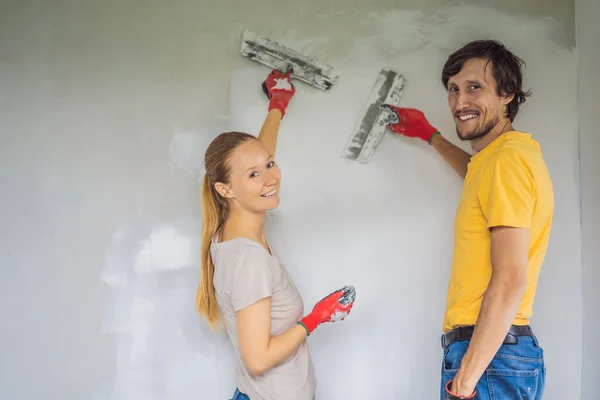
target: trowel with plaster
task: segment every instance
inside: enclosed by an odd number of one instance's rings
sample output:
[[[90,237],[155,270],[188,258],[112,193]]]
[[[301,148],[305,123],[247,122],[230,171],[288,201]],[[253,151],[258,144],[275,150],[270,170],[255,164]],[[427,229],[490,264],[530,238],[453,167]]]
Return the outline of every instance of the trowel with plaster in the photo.
[[[371,159],[385,132],[389,124],[397,122],[398,115],[394,112],[383,105],[388,104],[398,106],[403,92],[405,78],[399,73],[389,69],[381,69],[364,107],[361,120],[358,123],[350,136],[342,153],[342,157],[363,163],[367,163]]]
[[[291,78],[300,80],[317,88],[327,91],[335,84],[339,76],[339,72],[331,66],[313,59],[263,36],[259,36],[255,33],[245,30],[242,39],[241,54],[246,57],[262,64],[278,70],[282,73],[292,71]]]

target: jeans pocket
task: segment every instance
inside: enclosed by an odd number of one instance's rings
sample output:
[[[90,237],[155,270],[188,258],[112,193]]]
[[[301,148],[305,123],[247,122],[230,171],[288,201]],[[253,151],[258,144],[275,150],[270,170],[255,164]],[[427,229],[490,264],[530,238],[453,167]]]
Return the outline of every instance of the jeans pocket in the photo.
[[[445,389],[446,385],[449,381],[454,379],[458,370],[459,369],[448,369],[444,367],[442,369],[441,379],[440,390],[440,400],[446,400],[450,398],[447,394]]]
[[[539,383],[540,374],[539,369],[487,369],[486,374],[490,399],[495,400],[505,399],[518,400],[532,400],[536,399]]]
[[[445,387],[447,382],[454,379],[459,369],[463,357],[467,349],[467,342],[455,342],[445,349],[441,367],[440,397],[441,400],[447,400],[449,397],[446,392]]]

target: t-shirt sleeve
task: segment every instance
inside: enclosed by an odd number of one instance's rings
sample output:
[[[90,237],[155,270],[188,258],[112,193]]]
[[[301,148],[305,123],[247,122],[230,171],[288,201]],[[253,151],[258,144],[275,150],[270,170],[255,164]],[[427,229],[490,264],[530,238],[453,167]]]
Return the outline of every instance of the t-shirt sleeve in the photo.
[[[487,221],[488,229],[495,226],[505,226],[527,228],[531,228],[534,208],[536,201],[536,183],[530,168],[522,155],[513,149],[500,150],[483,172],[483,178],[478,193],[479,201]]]
[[[274,276],[269,255],[261,249],[247,248],[237,256],[231,275],[231,299],[234,310],[238,311],[255,303],[263,298],[271,296],[273,291]]]

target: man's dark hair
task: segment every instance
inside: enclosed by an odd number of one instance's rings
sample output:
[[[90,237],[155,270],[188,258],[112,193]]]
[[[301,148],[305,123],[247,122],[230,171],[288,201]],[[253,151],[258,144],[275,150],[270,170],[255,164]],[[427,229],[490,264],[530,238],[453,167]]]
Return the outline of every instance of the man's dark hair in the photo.
[[[507,115],[511,122],[513,122],[518,112],[520,105],[526,101],[526,97],[531,96],[531,91],[522,91],[522,81],[523,77],[521,68],[525,66],[525,62],[507,49],[501,42],[493,40],[476,40],[467,44],[449,56],[442,70],[442,82],[446,90],[449,78],[459,73],[466,61],[475,58],[486,59],[489,64],[491,62],[493,76],[497,84],[497,95],[509,95],[514,94],[514,98],[507,106]]]

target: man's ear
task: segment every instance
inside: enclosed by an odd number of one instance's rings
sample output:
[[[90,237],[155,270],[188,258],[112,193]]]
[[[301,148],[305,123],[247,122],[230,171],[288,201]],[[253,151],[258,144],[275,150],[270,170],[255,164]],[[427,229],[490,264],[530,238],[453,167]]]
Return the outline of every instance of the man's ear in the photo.
[[[514,99],[515,95],[516,94],[510,94],[506,95],[503,95],[503,101],[504,105],[507,105]]]
[[[229,187],[229,186],[223,183],[219,182],[218,181],[215,185],[215,189],[218,194],[223,197],[227,199],[230,199],[234,197],[232,191]]]

